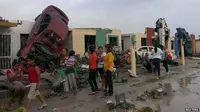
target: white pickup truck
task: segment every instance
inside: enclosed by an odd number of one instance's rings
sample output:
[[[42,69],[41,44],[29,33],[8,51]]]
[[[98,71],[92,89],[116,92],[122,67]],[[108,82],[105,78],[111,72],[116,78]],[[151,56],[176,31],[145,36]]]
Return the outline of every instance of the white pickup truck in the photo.
[[[143,52],[144,53],[148,53],[149,55],[149,59],[153,58],[151,56],[151,50],[155,48],[152,46],[143,46],[137,49],[136,50],[137,54],[142,57]],[[173,52],[171,52],[172,60],[175,60],[177,57]]]

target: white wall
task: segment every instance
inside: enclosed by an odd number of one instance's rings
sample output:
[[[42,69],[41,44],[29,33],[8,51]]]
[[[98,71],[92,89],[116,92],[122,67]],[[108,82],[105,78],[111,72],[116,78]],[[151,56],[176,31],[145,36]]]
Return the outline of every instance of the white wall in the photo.
[[[4,33],[9,34],[11,35],[11,39],[12,51],[11,49],[12,53],[11,53],[12,55],[12,59],[17,59],[17,52],[19,51],[21,43],[20,45],[20,34],[28,34],[30,33],[32,28],[34,24],[34,22],[32,21],[22,21],[22,24],[17,26],[18,27],[9,27],[11,28],[4,27],[0,27],[0,33]]]

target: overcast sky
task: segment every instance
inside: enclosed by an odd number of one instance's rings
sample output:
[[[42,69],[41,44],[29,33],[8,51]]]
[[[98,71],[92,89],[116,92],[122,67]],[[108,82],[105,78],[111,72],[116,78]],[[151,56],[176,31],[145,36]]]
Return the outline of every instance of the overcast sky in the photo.
[[[163,17],[167,20],[168,25],[172,32],[172,34],[175,33],[175,28],[179,27],[183,27],[190,33],[196,34],[196,36],[200,34],[200,0],[0,0],[0,16],[6,19],[11,20],[31,20],[33,21],[36,16],[41,13],[42,10],[49,5],[54,5],[58,7],[62,10],[68,15],[69,19],[69,24],[71,28],[79,27],[93,27],[110,28],[121,29],[122,33],[144,33],[146,27],[155,27],[155,23],[158,18]]]

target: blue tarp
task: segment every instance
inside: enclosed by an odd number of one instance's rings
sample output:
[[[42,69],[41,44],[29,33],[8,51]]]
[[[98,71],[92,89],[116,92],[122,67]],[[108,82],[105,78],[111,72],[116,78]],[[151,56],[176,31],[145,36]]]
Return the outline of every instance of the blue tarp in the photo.
[[[177,37],[174,38],[174,42],[175,54],[177,56],[179,56],[179,41]]]

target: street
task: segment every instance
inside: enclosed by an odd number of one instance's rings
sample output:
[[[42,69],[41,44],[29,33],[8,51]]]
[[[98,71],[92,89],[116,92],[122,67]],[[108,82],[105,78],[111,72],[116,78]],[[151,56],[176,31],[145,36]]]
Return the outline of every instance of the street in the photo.
[[[128,83],[114,83],[114,94],[125,93],[127,99],[131,100],[135,104],[137,108],[148,106],[156,110],[159,105],[162,111],[163,112],[182,112],[186,111],[190,109],[199,108],[200,102],[199,98],[200,98],[200,70],[196,67],[196,60],[187,59],[186,62],[187,64],[184,66],[170,67],[170,72],[169,76],[163,75],[163,78],[158,80],[151,74],[147,74],[145,75],[141,74],[139,78],[130,78],[127,73],[120,74],[128,77]],[[40,112],[54,112],[52,111],[61,112],[92,112],[95,110],[100,110],[96,112],[109,112],[106,106],[106,102],[109,100],[115,102],[114,97],[109,97],[103,98],[103,92],[99,92],[97,95],[91,96],[87,95],[90,91],[89,87],[78,92],[76,97],[71,94],[68,99],[62,100],[58,97],[51,98],[46,100],[48,104],[48,107]],[[145,91],[151,90],[151,89],[156,87],[159,84],[170,83],[172,84],[172,88],[174,92],[172,96],[166,96],[161,99],[147,99],[144,101],[136,101],[136,97],[143,93]],[[37,112],[37,106],[39,106],[39,102],[36,100],[31,108],[31,112]],[[124,109],[116,109],[116,112],[124,112]],[[164,68],[162,68],[162,74],[166,74],[164,72]]]

